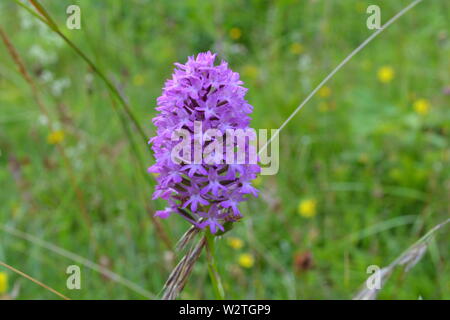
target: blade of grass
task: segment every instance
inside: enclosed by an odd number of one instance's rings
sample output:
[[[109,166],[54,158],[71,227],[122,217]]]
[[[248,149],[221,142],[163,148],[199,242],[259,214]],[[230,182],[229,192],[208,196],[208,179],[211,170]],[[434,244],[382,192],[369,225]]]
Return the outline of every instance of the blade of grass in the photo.
[[[51,243],[36,237],[32,235],[4,225],[0,224],[0,229],[9,234],[27,241],[35,245],[42,247],[59,255],[82,265],[101,274],[109,279],[122,285],[148,299],[154,299],[155,295],[129,280],[114,272],[83,257],[79,255],[57,246]]]
[[[299,105],[282,124],[278,129],[258,152],[258,156],[266,149],[279,134],[282,129],[286,126],[312,97],[349,61],[376,37],[403,15],[423,0],[415,0],[408,5],[399,12],[385,23],[382,27],[373,33],[356,48],[329,73]]]
[[[360,241],[360,240],[391,229],[413,223],[416,221],[417,217],[416,215],[404,215],[387,220],[373,225],[365,229],[355,233],[351,234],[347,237],[346,237],[348,241]]]
[[[215,242],[214,236],[208,231],[205,232],[206,244],[206,250],[208,265],[208,269],[209,273],[213,286],[217,301],[218,300],[224,300],[225,298],[224,289],[221,281],[220,276],[215,263],[215,249],[214,240]]]
[[[19,6],[23,8],[31,14],[36,18],[47,25],[51,28],[51,27],[46,19],[36,12],[19,0],[14,0]]]
[[[52,288],[46,285],[34,278],[15,268],[7,264],[2,261],[0,261],[0,266],[2,266],[12,271],[29,280],[35,283],[49,291],[60,297],[65,300],[70,300],[69,298]]]
[[[381,287],[377,288],[372,288],[367,285],[367,280],[358,293],[354,296],[353,300],[371,300],[375,299],[385,282],[389,279],[394,269],[398,266],[403,266],[405,272],[407,272],[419,262],[427,251],[429,243],[437,231],[442,228],[450,222],[450,218],[435,226],[423,236],[399,255],[394,261],[384,268],[380,269],[380,283]]]
[[[43,17],[47,20],[49,27],[50,27],[54,30],[57,30],[58,28],[56,24],[53,20],[48,14],[45,9],[41,6],[39,2],[34,0],[29,0],[30,2]]]

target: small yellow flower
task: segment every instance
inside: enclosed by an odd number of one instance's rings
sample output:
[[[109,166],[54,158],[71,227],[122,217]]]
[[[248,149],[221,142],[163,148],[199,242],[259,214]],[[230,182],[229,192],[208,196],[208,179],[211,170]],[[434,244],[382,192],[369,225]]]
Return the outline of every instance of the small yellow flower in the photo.
[[[8,288],[8,277],[7,273],[3,272],[0,272],[0,295],[5,294],[7,292]]]
[[[290,45],[290,52],[293,54],[298,55],[304,52],[304,48],[303,45],[297,42],[295,42]]]
[[[236,40],[240,39],[242,35],[242,33],[241,29],[240,29],[236,27],[232,27],[234,28],[230,29],[229,34],[231,38],[231,39]]]
[[[47,136],[47,143],[52,145],[61,143],[64,139],[65,136],[63,131],[61,130],[57,130],[52,132]]]
[[[145,77],[141,74],[136,74],[133,78],[133,83],[134,85],[139,87],[143,85],[144,85],[145,81]]]
[[[249,268],[253,267],[254,263],[254,257],[250,254],[248,253],[244,253],[239,256],[238,261],[239,265],[244,268]]]
[[[227,243],[228,241],[228,245],[234,249],[238,250],[242,248],[244,244],[242,240],[238,238],[234,237],[229,237]]]
[[[394,77],[395,73],[393,68],[389,66],[384,66],[380,68],[379,67],[377,75],[380,82],[384,83],[388,83],[391,82]]]
[[[323,86],[323,87],[319,89],[318,93],[320,97],[325,98],[329,97],[331,94],[331,89],[329,87],[325,86]]]
[[[428,100],[424,99],[419,99],[415,101],[413,105],[414,111],[420,115],[427,115],[429,111],[430,107]]]
[[[315,216],[317,212],[316,211],[317,205],[317,201],[314,199],[305,199],[307,200],[303,200],[299,203],[298,210],[299,214],[304,217],[307,218],[311,218]]]

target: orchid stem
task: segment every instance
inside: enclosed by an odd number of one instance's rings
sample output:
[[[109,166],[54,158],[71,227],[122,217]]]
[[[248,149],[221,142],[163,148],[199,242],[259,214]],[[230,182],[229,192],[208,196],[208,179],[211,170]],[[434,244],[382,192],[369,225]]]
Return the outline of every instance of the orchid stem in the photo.
[[[213,234],[208,231],[205,232],[206,244],[206,249],[208,266],[208,270],[213,287],[215,295],[217,300],[224,300],[225,296],[223,286],[218,272],[216,267],[215,260],[214,255],[215,257],[215,251],[214,242],[215,238]]]

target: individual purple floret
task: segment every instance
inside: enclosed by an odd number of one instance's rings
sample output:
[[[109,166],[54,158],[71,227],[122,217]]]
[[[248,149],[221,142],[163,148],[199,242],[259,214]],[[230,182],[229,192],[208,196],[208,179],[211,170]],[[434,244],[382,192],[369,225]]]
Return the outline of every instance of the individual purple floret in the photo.
[[[241,86],[243,82],[239,80],[239,74],[229,69],[227,63],[223,60],[218,66],[214,65],[216,55],[209,52],[205,52],[189,58],[186,64],[175,63],[175,69],[172,78],[165,83],[162,96],[157,99],[157,109],[160,113],[152,120],[157,128],[157,135],[150,140],[157,161],[148,171],[156,174],[157,184],[153,199],[161,198],[168,201],[168,207],[154,214],[161,218],[166,218],[175,212],[199,228],[209,227],[212,233],[224,230],[224,223],[236,221],[243,217],[237,205],[246,199],[248,195],[257,196],[258,192],[250,183],[261,170],[256,161],[250,161],[249,152],[255,152],[247,143],[244,148],[226,134],[231,129],[249,130],[250,117],[253,107],[244,99],[247,89]],[[173,139],[173,133],[181,130],[191,135],[187,139],[190,146],[174,159],[172,150],[181,143],[179,139]],[[231,145],[234,150],[245,153],[243,162],[227,162],[226,147]],[[223,148],[206,151],[214,143],[223,142]],[[203,150],[200,162],[191,155],[199,149]],[[213,128],[220,134],[209,134]],[[201,123],[201,132],[195,126]]]

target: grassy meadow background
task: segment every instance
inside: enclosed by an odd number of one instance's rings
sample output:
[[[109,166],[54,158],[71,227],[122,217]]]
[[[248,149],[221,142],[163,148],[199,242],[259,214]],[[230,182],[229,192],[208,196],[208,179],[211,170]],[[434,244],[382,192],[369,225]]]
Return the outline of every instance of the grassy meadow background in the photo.
[[[280,168],[277,175],[258,178],[255,182],[262,194],[241,206],[246,217],[218,242],[217,262],[228,299],[350,299],[368,276],[365,269],[370,265],[386,266],[437,223],[450,217],[450,2],[443,0],[425,0],[401,18],[357,55],[314,97],[280,134]],[[5,46],[0,42],[0,259],[73,299],[142,299],[146,297],[114,280],[42,246],[37,237],[115,272],[156,296],[180,256],[173,253],[175,242],[189,226],[176,216],[164,221],[151,219],[154,211],[164,207],[164,201],[151,201],[155,180],[145,171],[153,162],[149,148],[120,109],[120,105],[88,65],[63,40],[14,1],[0,1],[0,25],[18,53],[37,89],[41,106]],[[151,122],[164,80],[171,76],[174,62],[185,62],[188,56],[209,50],[219,53],[242,78],[249,90],[247,98],[254,107],[252,127],[277,129],[306,96],[338,63],[373,32],[366,27],[366,8],[371,4],[380,4],[383,23],[412,1],[407,0],[364,1],[358,0],[140,1],[45,0],[41,2],[64,33],[108,76],[128,102],[148,138],[156,131]],[[409,272],[396,271],[381,291],[381,299],[450,299],[449,238],[448,226],[436,235],[423,259]],[[1,266],[0,296],[21,299],[53,299],[57,296]],[[201,256],[180,298],[187,299],[214,299],[213,290],[208,275],[205,255]],[[82,269],[81,291],[66,289],[66,267],[75,264]],[[80,5],[82,30],[66,29],[66,7],[71,4]]]

